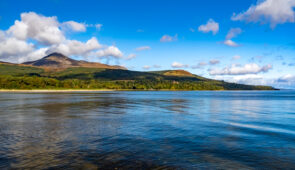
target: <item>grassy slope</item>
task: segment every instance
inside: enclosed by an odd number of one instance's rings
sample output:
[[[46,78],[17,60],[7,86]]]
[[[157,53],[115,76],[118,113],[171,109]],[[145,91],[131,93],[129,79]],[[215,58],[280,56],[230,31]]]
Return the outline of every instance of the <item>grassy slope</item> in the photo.
[[[75,68],[69,68],[65,70],[48,72],[40,68],[34,67],[16,65],[4,64],[0,64],[0,88],[9,88],[13,87],[25,89],[30,88],[58,88],[62,87],[67,88],[98,88],[121,89],[121,88],[128,89],[136,88],[137,89],[149,89],[194,90],[272,90],[273,88],[266,86],[253,86],[230,83],[208,79],[195,75],[182,75],[169,70],[165,71],[149,72],[141,72],[125,70],[116,70],[92,68],[83,68],[79,67]],[[14,81],[16,85],[4,85],[12,81]],[[38,85],[31,83],[38,80]],[[23,83],[25,85],[19,85],[19,83]],[[101,84],[98,86],[92,84],[94,84]],[[91,81],[92,85],[89,85]],[[76,83],[76,85],[72,85]]]
[[[23,66],[16,65],[12,64],[0,64],[0,75],[5,75],[18,76],[38,74],[42,74],[44,71],[43,69],[35,67]]]

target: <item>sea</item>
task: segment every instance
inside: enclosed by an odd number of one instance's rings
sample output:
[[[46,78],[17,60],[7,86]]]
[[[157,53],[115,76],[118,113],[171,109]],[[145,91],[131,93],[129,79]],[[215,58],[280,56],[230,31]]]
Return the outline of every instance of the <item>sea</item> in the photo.
[[[278,91],[148,91],[66,92],[46,93],[4,92],[0,93],[0,169],[295,169],[295,91],[289,90],[282,90]]]

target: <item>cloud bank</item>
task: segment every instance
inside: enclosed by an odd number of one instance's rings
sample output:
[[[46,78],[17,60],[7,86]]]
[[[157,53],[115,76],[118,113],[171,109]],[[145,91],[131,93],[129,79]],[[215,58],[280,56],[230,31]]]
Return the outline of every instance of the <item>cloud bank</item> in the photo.
[[[268,64],[269,65],[260,66],[255,63],[249,63],[249,64],[242,65],[244,66],[234,64],[229,67],[226,67],[222,69],[213,69],[209,70],[209,74],[212,75],[240,75],[255,74],[268,72],[271,68],[272,70],[272,65]]]
[[[185,68],[190,67],[186,64],[184,64],[177,62],[173,62],[171,65],[172,68]]]
[[[252,22],[257,23],[258,22],[262,24],[269,23],[272,28],[279,24],[288,23],[286,22],[294,23],[294,19],[295,15],[294,10],[295,4],[295,0],[266,0],[262,1],[260,0],[257,5],[251,5],[247,11],[236,14],[234,13],[232,17],[230,18],[234,21],[241,21]]]
[[[56,16],[47,17],[33,12],[21,13],[20,20],[16,20],[12,26],[10,26],[8,30],[0,30],[0,60],[9,62],[18,63],[39,59],[52,52],[59,52],[69,56],[78,56],[88,58],[88,57],[97,58],[107,57],[108,58],[122,58],[123,54],[116,46],[108,46],[100,44],[98,40],[94,37],[91,38],[85,42],[83,42],[76,40],[67,39],[66,35],[67,31],[78,32],[85,32],[87,29],[87,24],[77,22],[73,21],[59,22]]]

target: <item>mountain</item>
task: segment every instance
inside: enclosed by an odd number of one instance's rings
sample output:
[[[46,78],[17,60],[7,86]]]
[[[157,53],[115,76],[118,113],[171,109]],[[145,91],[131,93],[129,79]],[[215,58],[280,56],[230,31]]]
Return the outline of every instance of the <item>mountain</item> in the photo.
[[[127,69],[121,66],[112,66],[100,63],[93,62],[81,61],[75,60],[63,55],[64,54],[57,53],[53,53],[49,55],[44,57],[44,58],[34,61],[26,62],[21,64],[27,65],[41,67],[52,70],[53,69],[57,69],[59,70],[68,68],[73,67],[79,67],[96,68],[115,69]]]
[[[147,72],[132,71],[120,66],[112,66],[104,64],[74,60],[58,53],[53,53],[39,60],[17,64],[0,62],[0,89],[105,89],[128,90],[276,90],[272,87],[268,86],[256,86],[231,83],[210,79],[196,75],[184,70],[167,70]]]
[[[166,70],[162,71],[153,71],[152,73],[162,74],[166,76],[173,76],[188,77],[193,77],[195,76],[191,73],[187,71],[183,70]]]

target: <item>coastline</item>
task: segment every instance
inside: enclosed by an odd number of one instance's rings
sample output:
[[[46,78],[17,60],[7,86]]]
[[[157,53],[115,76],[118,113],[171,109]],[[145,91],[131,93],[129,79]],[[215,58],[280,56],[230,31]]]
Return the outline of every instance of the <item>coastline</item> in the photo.
[[[41,93],[43,92],[48,93],[65,92],[103,92],[110,91],[114,91],[116,90],[104,89],[91,89],[93,90],[87,89],[59,89],[61,90],[57,89],[35,89],[29,90],[13,89],[0,89],[0,93],[10,92],[14,92],[18,93],[16,92],[33,93]]]
[[[281,89],[267,90],[183,90],[159,89],[156,90],[152,89],[141,90],[127,89],[0,89],[0,93],[60,93],[58,92],[62,93],[81,92],[102,92],[121,91],[277,91]]]

